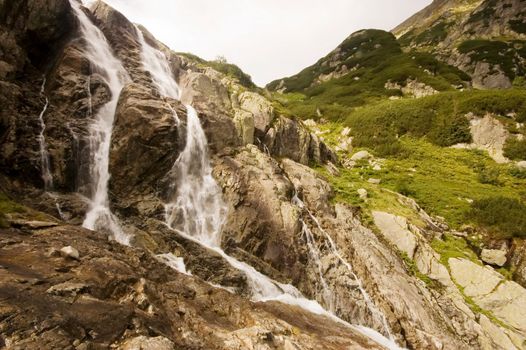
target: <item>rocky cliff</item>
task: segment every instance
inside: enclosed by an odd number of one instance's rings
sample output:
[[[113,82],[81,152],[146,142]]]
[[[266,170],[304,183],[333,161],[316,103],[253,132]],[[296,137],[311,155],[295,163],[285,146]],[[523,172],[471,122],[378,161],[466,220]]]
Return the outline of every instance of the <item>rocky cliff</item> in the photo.
[[[370,349],[399,346],[417,349],[502,349],[523,348],[526,337],[526,321],[522,312],[526,304],[526,289],[505,278],[474,256],[439,254],[432,243],[458,233],[406,197],[385,191],[384,198],[394,198],[402,213],[385,208],[369,217],[355,206],[339,200],[341,192],[324,172],[343,177],[345,157],[338,157],[315,127],[282,112],[263,90],[244,85],[237,77],[222,73],[203,60],[173,52],[146,31],[101,1],[80,10],[98,31],[124,69],[123,88],[115,95],[101,67],[86,52],[87,39],[74,7],[79,4],[62,0],[30,0],[22,2],[0,2],[0,98],[1,188],[0,247],[0,347],[19,349],[57,348],[78,349],[118,348],[123,349]],[[194,107],[206,136],[213,177],[225,207],[218,246],[213,248],[166,223],[166,206],[185,183],[176,165],[191,142],[191,111],[186,105]],[[117,244],[112,227],[102,225],[91,231],[81,227],[96,189],[93,185],[93,125],[101,109],[117,97],[108,152],[108,209],[129,239],[129,246]],[[170,79],[176,80],[182,93],[170,97],[159,86],[154,72],[145,65],[145,44],[166,60]],[[261,276],[283,295],[314,299],[325,311],[286,300],[258,299],[253,276]],[[393,50],[402,55],[391,34],[373,32],[383,38],[384,46],[368,45],[360,34],[350,39],[359,41],[363,51]],[[518,239],[510,258],[524,272],[523,245]],[[331,63],[339,50],[320,66],[337,67]],[[375,161],[363,154],[352,161]],[[194,177],[203,169],[189,168]]]
[[[458,67],[472,76],[474,87],[491,88],[510,88],[516,77],[523,77],[526,56],[524,51],[526,35],[525,18],[526,13],[524,1],[495,1],[491,0],[479,1],[436,1],[395,28],[393,32],[407,48],[433,52],[444,61]]]

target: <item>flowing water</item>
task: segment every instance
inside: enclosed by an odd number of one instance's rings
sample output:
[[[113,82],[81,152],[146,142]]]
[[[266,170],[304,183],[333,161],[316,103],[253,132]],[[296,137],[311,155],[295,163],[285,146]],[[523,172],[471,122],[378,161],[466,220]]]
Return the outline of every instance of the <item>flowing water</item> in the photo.
[[[315,224],[319,231],[323,234],[326,244],[329,249],[331,255],[332,255],[345,266],[350,276],[357,284],[361,295],[369,311],[373,317],[374,321],[382,327],[382,332],[386,334],[390,339],[394,339],[391,332],[385,316],[376,306],[362,285],[360,280],[354,272],[350,263],[345,260],[339,252],[339,250],[329,234],[324,230],[319,221],[310,211],[300,199],[295,194],[292,200],[295,205],[306,212],[309,217]],[[311,257],[312,257],[319,270],[320,278],[323,282],[323,290],[331,299],[331,306],[334,297],[333,294],[328,287],[321,271],[321,263],[320,258],[321,254],[315,242],[311,231],[303,220],[303,232],[306,237],[307,244],[309,248]]]
[[[43,108],[39,115],[39,119],[41,127],[40,132],[38,138],[39,143],[40,155],[41,175],[44,182],[44,187],[45,191],[50,191],[53,187],[53,177],[50,170],[50,160],[44,133],[45,133],[46,127],[44,120],[44,115],[46,112],[49,105],[49,101],[45,93],[45,89],[46,79],[44,76],[43,82],[41,86],[40,95],[45,98],[45,103]]]
[[[294,286],[277,282],[262,274],[251,266],[228,255],[221,248],[221,230],[226,218],[227,208],[222,198],[222,192],[212,175],[212,168],[209,161],[207,140],[196,111],[192,106],[187,105],[186,140],[185,147],[179,155],[172,168],[173,186],[169,195],[171,199],[165,206],[165,221],[168,226],[182,236],[220,254],[230,265],[244,273],[251,290],[251,299],[255,301],[277,301],[298,306],[313,313],[326,316],[360,331],[379,343],[391,349],[398,349],[395,343],[373,330],[365,327],[357,327],[350,325],[326,310],[318,302],[304,298]],[[163,96],[179,99],[180,90],[172,74],[166,56],[145,42],[142,32],[137,28],[138,37],[142,47],[143,67],[150,72],[153,81]],[[186,272],[183,260],[171,254],[163,254],[157,257],[169,266],[177,270]],[[320,269],[320,278],[325,289],[329,291]],[[311,245],[315,245],[314,238],[309,230]]]
[[[154,83],[162,96],[178,99],[180,98],[180,89],[174,78],[170,67],[169,62],[164,53],[156,49],[147,43],[141,30],[137,26],[136,28],[137,36],[142,49],[141,50],[141,56],[144,67],[151,75]]]
[[[122,229],[116,217],[109,208],[108,185],[110,176],[109,169],[109,156],[111,137],[116,108],[120,93],[128,77],[126,71],[119,60],[115,57],[103,33],[95,26],[81,9],[79,4],[74,0],[69,0],[74,12],[79,21],[81,33],[85,43],[84,54],[89,60],[93,71],[99,73],[109,88],[111,95],[111,99],[98,110],[90,127],[89,143],[90,147],[90,182],[92,186],[89,196],[90,204],[83,226],[89,229],[96,229],[110,233],[114,239],[122,244],[129,245],[130,238]]]

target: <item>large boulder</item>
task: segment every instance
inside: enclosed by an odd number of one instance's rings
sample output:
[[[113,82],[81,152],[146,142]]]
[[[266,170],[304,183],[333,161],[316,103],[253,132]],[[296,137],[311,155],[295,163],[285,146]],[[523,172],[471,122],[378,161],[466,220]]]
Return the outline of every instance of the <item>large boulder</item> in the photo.
[[[231,112],[232,108],[228,91],[225,85],[218,80],[204,73],[200,72],[188,71],[181,78],[179,84],[182,90],[181,97],[181,101],[185,104],[190,104],[200,111],[212,114],[227,114]]]
[[[167,177],[185,142],[185,134],[179,127],[178,119],[185,121],[186,111],[182,105],[176,101],[163,101],[152,95],[150,90],[140,85],[131,83],[125,86],[120,97],[116,112],[110,155],[110,172],[112,176],[110,182],[110,189],[120,209],[133,210],[129,213],[148,215],[156,212],[162,204],[161,200],[168,189]]]
[[[337,163],[337,158],[333,152],[315,135],[311,134],[303,124],[299,121],[283,117],[280,117],[275,119],[272,125],[266,134],[263,140],[265,146],[273,156],[289,158],[297,162],[307,165],[313,163],[323,163],[327,161]]]
[[[269,101],[262,96],[254,92],[246,91],[239,94],[238,99],[240,108],[251,113],[254,118],[254,125],[259,137],[260,137],[266,133],[270,126],[270,125],[274,118],[274,109]]]

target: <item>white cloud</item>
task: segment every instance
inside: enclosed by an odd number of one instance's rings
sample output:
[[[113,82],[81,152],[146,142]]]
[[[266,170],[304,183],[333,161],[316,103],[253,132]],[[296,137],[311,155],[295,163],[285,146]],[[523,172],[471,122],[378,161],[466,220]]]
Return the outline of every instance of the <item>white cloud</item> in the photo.
[[[131,20],[143,25],[160,40],[176,51],[189,52],[209,60],[221,55],[225,56],[229,61],[238,65],[251,76],[258,85],[263,85],[275,79],[294,74],[315,62],[334,48],[354,31],[365,28],[391,29],[417,11],[429,4],[430,0],[248,0],[104,0],[124,14]]]

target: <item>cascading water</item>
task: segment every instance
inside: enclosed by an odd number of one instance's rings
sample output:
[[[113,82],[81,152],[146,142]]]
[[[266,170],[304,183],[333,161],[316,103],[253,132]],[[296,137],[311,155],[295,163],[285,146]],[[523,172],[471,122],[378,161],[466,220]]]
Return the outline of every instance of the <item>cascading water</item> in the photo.
[[[60,218],[64,219],[64,215],[62,211],[56,195],[52,191],[54,187],[53,177],[50,168],[50,158],[45,137],[46,123],[45,125],[44,117],[49,105],[49,99],[45,94],[45,90],[46,78],[44,74],[43,81],[40,91],[40,95],[45,98],[45,104],[39,115],[40,126],[41,126],[39,135],[38,136],[40,156],[41,174],[44,184],[44,190],[47,195],[52,198],[55,203],[55,206],[60,217]]]
[[[360,293],[376,323],[382,326],[382,331],[392,340],[394,339],[391,332],[385,316],[376,306],[362,285],[360,280],[354,272],[351,266],[341,255],[335,243],[327,232],[323,228],[318,220],[310,211],[296,194],[293,197],[292,202],[299,208],[305,211],[311,220],[323,235],[330,252],[338,261],[345,266],[352,279],[357,283]],[[321,265],[320,256],[321,254],[314,241],[314,236],[304,221],[302,219],[302,229],[307,241],[310,253],[318,267],[321,281],[324,281],[323,286],[324,292],[333,297],[331,292],[326,290],[328,287],[321,272]]]
[[[50,166],[49,153],[47,149],[47,146],[44,133],[45,133],[46,127],[44,120],[44,115],[46,112],[49,105],[49,101],[45,93],[45,88],[46,80],[45,75],[41,86],[40,95],[45,98],[45,103],[43,108],[39,115],[39,119],[41,127],[40,132],[38,137],[40,152],[41,173],[44,183],[44,187],[45,191],[51,190],[53,187],[53,177],[50,170]]]
[[[122,244],[128,245],[130,238],[122,229],[117,219],[110,209],[108,196],[109,166],[109,154],[112,130],[118,99],[125,82],[128,78],[127,73],[121,63],[114,55],[104,35],[90,20],[82,10],[76,1],[70,0],[71,7],[79,21],[81,33],[85,42],[84,55],[89,59],[92,69],[101,75],[111,92],[111,99],[99,109],[90,128],[89,142],[90,146],[90,179],[92,186],[92,190],[90,194],[90,206],[83,224],[87,229],[96,229],[109,232],[113,238]]]
[[[228,255],[220,248],[221,236],[221,230],[226,217],[227,208],[222,198],[222,192],[212,175],[212,169],[209,161],[207,140],[196,111],[192,106],[187,105],[186,140],[185,147],[176,160],[171,171],[175,185],[170,195],[171,201],[165,205],[165,221],[168,226],[182,236],[220,254],[230,265],[244,273],[251,290],[251,298],[255,301],[278,301],[288,304],[298,306],[313,313],[326,316],[359,330],[380,344],[392,349],[399,349],[394,342],[385,338],[374,330],[364,327],[356,327],[348,324],[326,310],[315,301],[304,298],[301,293],[294,286],[277,282],[260,273],[251,266]],[[149,71],[154,83],[165,97],[179,98],[180,91],[170,69],[165,55],[146,43],[141,32],[137,28],[139,40],[142,46],[142,58],[145,69]],[[176,270],[186,272],[183,260],[172,255],[164,254],[158,258]],[[311,233],[312,242],[314,245],[314,239]]]
[[[151,75],[154,83],[157,87],[161,95],[175,99],[180,99],[180,89],[177,83],[173,77],[171,68],[165,54],[146,43],[143,33],[137,26],[136,28],[137,36],[142,49],[141,52],[141,56],[144,67]]]

